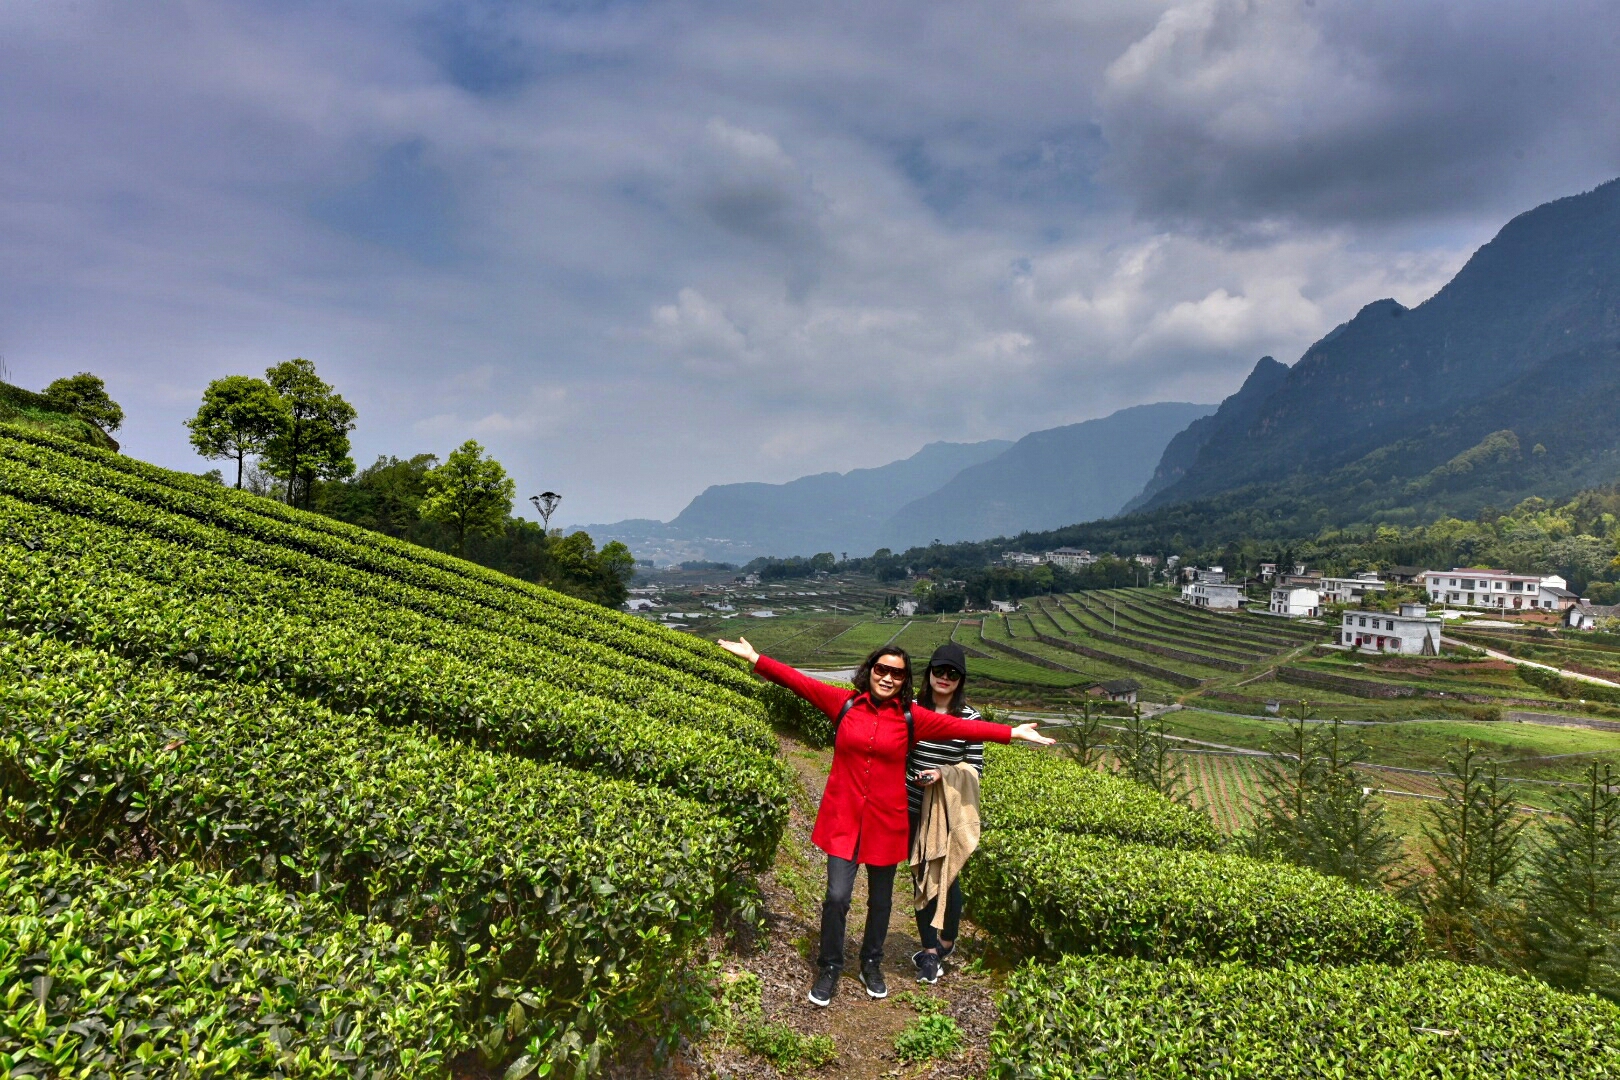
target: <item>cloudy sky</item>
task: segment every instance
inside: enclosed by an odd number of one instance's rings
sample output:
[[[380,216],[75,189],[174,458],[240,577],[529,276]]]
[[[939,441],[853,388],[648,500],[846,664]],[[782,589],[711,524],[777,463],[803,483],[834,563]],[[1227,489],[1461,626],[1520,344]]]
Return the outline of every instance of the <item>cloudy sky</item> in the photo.
[[[994,3],[744,2],[158,2],[7,0],[0,4],[0,346],[12,381],[34,388],[81,369],[102,374],[130,417],[120,436],[133,455],[197,471],[182,425],[208,380],[304,355],[359,408],[355,458],[446,451],[470,436],[490,447],[528,491],[558,489],[568,522],[671,516],[707,484],[881,464],[935,439],[1010,437],[1153,400],[1218,401],[1265,352],[1292,363],[1312,340],[1374,298],[1421,302],[1513,213],[1620,175],[1620,7],[1607,0],[1000,0]]]

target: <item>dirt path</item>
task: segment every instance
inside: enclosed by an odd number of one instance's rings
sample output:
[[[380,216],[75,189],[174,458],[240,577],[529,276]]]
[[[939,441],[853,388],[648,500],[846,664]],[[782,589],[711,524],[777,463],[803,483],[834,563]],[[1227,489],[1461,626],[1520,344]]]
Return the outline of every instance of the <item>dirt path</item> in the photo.
[[[809,834],[830,763],[830,752],[816,749],[784,735],[780,751],[799,781],[788,831],[772,869],[761,877],[768,930],[753,952],[734,950],[720,957],[729,975],[750,971],[761,979],[764,1017],[808,1036],[827,1035],[835,1041],[837,1059],[819,1068],[783,1072],[765,1058],[723,1040],[689,1048],[669,1075],[757,1080],[792,1075],[842,1080],[960,1078],[982,1075],[985,1047],[995,1020],[993,994],[1000,979],[994,957],[984,957],[975,929],[966,925],[945,976],[932,987],[917,983],[910,956],[920,947],[910,902],[909,877],[902,866],[897,879],[884,965],[890,993],[885,1001],[868,998],[851,964],[830,1007],[818,1009],[805,999],[815,973],[811,960],[816,950],[826,858],[809,843]],[[964,1049],[948,1059],[914,1063],[903,1062],[895,1052],[894,1038],[919,1015],[915,1005],[900,996],[908,992],[942,1000],[964,1034]],[[865,874],[858,881],[848,923],[847,956],[857,956],[866,914]]]
[[[1620,683],[1575,670],[1563,669],[1546,664],[1514,657],[1496,650],[1452,639],[1442,638],[1442,643],[1455,647],[1477,649],[1493,659],[1511,664],[1522,665],[1553,672],[1563,677],[1611,688],[1620,688]]]

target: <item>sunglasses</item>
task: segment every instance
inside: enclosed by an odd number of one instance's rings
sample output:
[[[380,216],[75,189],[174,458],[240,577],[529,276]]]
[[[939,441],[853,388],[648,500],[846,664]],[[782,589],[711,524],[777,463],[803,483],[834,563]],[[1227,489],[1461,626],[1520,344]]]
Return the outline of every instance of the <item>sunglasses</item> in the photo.
[[[952,667],[934,667],[930,669],[930,675],[945,681],[960,681],[963,677],[963,673],[959,670]]]
[[[894,680],[904,680],[909,675],[905,668],[878,663],[874,663],[870,670],[872,676]]]

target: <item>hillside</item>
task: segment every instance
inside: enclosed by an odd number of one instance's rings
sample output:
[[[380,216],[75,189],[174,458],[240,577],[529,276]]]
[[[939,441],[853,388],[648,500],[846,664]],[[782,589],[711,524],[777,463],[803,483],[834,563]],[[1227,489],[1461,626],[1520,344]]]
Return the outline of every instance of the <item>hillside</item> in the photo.
[[[1103,418],[1031,433],[991,460],[965,469],[937,490],[906,504],[887,521],[883,544],[898,550],[940,539],[947,543],[1056,527],[1071,522],[1112,516],[1150,479],[1152,466],[1175,433],[1213,411],[1209,405],[1167,402],[1126,408]]]
[[[559,1068],[594,1061],[625,1032],[663,1008],[673,978],[730,904],[740,871],[770,864],[786,820],[788,791],[763,693],[749,675],[711,646],[422,548],[27,428],[0,425],[0,575],[4,578],[0,665],[6,848],[54,849],[68,864],[23,862],[22,876],[93,877],[92,863],[114,863],[96,889],[131,890],[129,859],[174,863],[151,904],[203,904],[185,917],[206,929],[214,892],[231,933],[297,925],[282,897],[309,896],[308,933],[331,934],[330,971],[307,963],[288,984],[249,996],[259,975],[208,983],[205,952],[130,961],[129,977],[149,982],[171,961],[187,971],[175,999],[108,1000],[104,1021],[148,1025],[187,1007],[229,1014],[214,1030],[222,1048],[254,1046],[276,1024],[320,1061],[359,1048],[370,1075],[433,1075],[454,1054],[509,1060],[532,1039]],[[46,1034],[115,1075],[130,1075],[120,1049],[100,1053],[67,969],[51,972],[64,996],[34,979]],[[321,984],[341,976],[355,1012],[331,1031],[319,1025]],[[172,1075],[183,1046],[155,1035],[150,1059]],[[231,868],[231,879],[196,879],[191,865]],[[375,950],[407,930],[417,946]],[[238,1075],[268,1075],[250,1053]],[[16,1024],[0,1045],[17,1062]],[[250,953],[219,961],[259,970]]]
[[[1180,469],[1180,478],[1148,489],[1138,504],[1149,511],[1248,488],[1308,499],[1339,514],[1347,494],[1358,504],[1427,511],[1426,504],[1388,496],[1392,482],[1415,480],[1495,432],[1513,429],[1526,450],[1541,442],[1548,456],[1535,471],[1554,487],[1537,493],[1555,497],[1605,474],[1603,462],[1620,444],[1614,409],[1588,397],[1607,388],[1602,370],[1620,339],[1620,180],[1547,204],[1515,217],[1435,296],[1410,310],[1391,300],[1376,301],[1312,346],[1257,408],[1237,394],[1205,433],[1193,461],[1167,460],[1160,471],[1166,480]],[[1455,506],[1481,505],[1501,484],[1481,476],[1479,485],[1450,484]],[[1353,485],[1369,481],[1384,488],[1370,503]]]
[[[73,440],[116,451],[119,447],[117,442],[94,425],[78,417],[59,411],[46,396],[0,381],[0,422],[59,435]]]

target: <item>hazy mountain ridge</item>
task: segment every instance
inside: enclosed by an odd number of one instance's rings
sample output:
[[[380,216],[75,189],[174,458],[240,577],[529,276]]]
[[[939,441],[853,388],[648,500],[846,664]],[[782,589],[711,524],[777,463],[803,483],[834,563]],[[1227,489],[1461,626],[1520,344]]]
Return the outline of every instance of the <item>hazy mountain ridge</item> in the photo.
[[[1214,405],[1158,403],[1125,409],[1106,417],[1031,433],[1014,443],[1002,439],[970,444],[933,442],[911,457],[873,468],[807,476],[782,484],[748,483],[716,485],[705,490],[669,523],[640,519],[583,527],[599,542],[622,540],[640,557],[666,562],[694,559],[744,561],[760,555],[806,555],[821,551],[866,555],[880,547],[902,548],[938,538],[946,542],[1022,532],[1114,513],[1146,483],[1168,440],[1189,423],[1214,411]]]
[[[883,544],[898,550],[939,539],[944,542],[979,539],[1057,527],[1071,522],[1115,515],[1152,476],[1153,464],[1176,433],[1212,414],[1212,405],[1168,402],[1130,407],[1098,419],[1031,433],[993,459],[965,469],[937,490],[907,504],[890,519]]]

